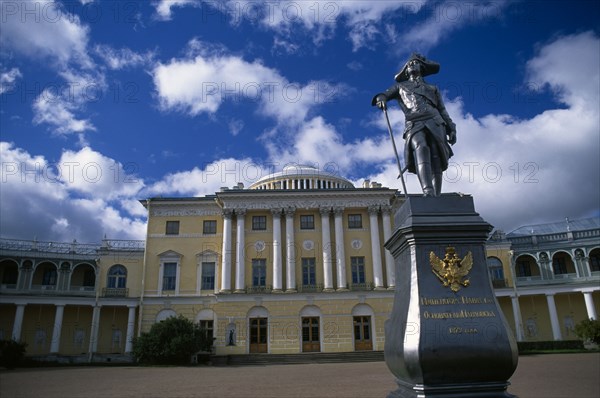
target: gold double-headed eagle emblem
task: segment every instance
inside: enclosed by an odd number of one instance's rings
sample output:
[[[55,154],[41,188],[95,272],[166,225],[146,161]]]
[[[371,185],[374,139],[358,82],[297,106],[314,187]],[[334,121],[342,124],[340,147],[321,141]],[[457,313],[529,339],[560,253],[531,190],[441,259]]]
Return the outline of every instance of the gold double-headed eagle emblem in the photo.
[[[436,275],[443,285],[447,287],[449,286],[453,292],[457,292],[462,286],[466,287],[470,285],[470,281],[465,279],[471,269],[473,264],[472,253],[469,251],[463,259],[461,260],[456,253],[455,248],[450,246],[446,248],[446,253],[443,259],[440,259],[432,250],[430,253],[430,263],[432,267],[432,272]]]

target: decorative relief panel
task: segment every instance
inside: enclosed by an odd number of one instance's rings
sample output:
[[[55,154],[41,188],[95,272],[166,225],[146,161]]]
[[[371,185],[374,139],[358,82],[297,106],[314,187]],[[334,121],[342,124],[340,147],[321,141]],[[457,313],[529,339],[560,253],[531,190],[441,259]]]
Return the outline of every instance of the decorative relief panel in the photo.
[[[362,248],[363,244],[361,240],[359,239],[354,239],[353,241],[352,239],[351,245],[353,249],[358,250]]]
[[[254,245],[255,249],[257,252],[261,252],[265,250],[266,246],[265,242],[261,240],[257,241],[256,241]]]
[[[221,214],[221,210],[217,208],[210,209],[208,208],[200,208],[188,206],[171,206],[160,208],[153,208],[151,205],[151,216],[166,216],[170,217],[177,216],[204,216],[219,215]]]
[[[314,242],[311,240],[304,240],[303,243],[303,248],[308,251],[313,250],[314,248]]]

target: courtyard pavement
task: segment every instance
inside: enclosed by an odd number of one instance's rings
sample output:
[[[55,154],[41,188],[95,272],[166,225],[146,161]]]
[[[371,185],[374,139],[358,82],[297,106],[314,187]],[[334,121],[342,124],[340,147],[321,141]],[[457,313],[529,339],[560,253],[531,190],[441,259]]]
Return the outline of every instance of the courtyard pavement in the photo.
[[[396,388],[393,377],[383,362],[358,363],[217,367],[202,366],[194,367],[67,367],[0,370],[0,398],[69,398],[100,397],[120,398],[187,397],[349,397],[383,397]],[[600,353],[556,354],[520,356],[518,369],[513,376],[508,391],[522,398],[600,398]]]

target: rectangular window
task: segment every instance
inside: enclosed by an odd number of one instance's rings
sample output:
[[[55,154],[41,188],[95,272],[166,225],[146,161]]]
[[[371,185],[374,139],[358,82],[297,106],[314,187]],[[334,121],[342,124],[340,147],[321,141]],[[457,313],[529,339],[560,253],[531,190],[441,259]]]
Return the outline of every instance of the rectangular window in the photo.
[[[48,286],[51,285],[56,285],[57,281],[57,273],[56,269],[45,269],[43,273],[42,280],[42,285]]]
[[[216,220],[207,220],[203,221],[203,234],[206,235],[213,235],[217,233],[217,224]]]
[[[300,229],[305,230],[313,230],[314,228],[314,216],[312,215],[300,215]]]
[[[215,284],[215,262],[203,262],[202,265],[202,277],[201,275],[202,280],[201,289],[204,290],[214,290]]]
[[[267,216],[253,216],[252,219],[252,230],[266,230],[266,221]]]
[[[354,284],[363,284],[367,281],[365,279],[365,274],[364,257],[351,257],[352,282]]]
[[[204,333],[205,333],[207,338],[211,341],[213,340],[214,330],[214,324],[212,320],[200,320],[199,323],[201,329],[203,329]]]
[[[252,269],[253,287],[266,287],[266,259],[252,259]]]
[[[361,229],[362,227],[362,215],[360,214],[349,214],[348,217],[348,228],[351,229]]]
[[[179,233],[179,221],[167,221],[166,224],[166,235],[178,235]]]
[[[302,282],[304,286],[312,285],[316,284],[315,262],[315,258],[302,258],[302,268],[303,282]]]
[[[176,281],[177,263],[170,262],[168,263],[164,263],[163,268],[163,279],[162,290],[175,290],[176,285]]]

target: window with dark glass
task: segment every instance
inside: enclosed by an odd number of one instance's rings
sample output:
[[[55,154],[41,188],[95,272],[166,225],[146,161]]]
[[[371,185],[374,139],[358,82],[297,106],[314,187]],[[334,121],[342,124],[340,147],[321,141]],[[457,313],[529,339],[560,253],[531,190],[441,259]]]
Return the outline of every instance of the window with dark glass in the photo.
[[[214,290],[215,282],[215,262],[202,262],[202,273],[201,277],[202,279],[201,290]]]
[[[316,285],[316,273],[315,258],[302,258],[302,274],[303,278],[302,282],[304,286],[312,285]]]
[[[164,266],[163,273],[163,279],[162,290],[175,290],[176,285],[176,281],[177,263],[170,262],[168,263],[164,263],[163,268]]]
[[[362,228],[362,215],[360,214],[349,214],[348,217],[348,228],[351,229],[358,229]]]
[[[351,257],[352,282],[354,284],[363,284],[366,282],[365,277],[365,272],[364,257]]]
[[[311,214],[304,214],[300,215],[300,229],[315,229],[315,218],[316,217]]]
[[[252,229],[255,230],[266,230],[266,220],[267,216],[253,216],[252,219]]]
[[[200,328],[204,331],[208,340],[211,341],[213,340],[214,330],[214,321],[212,320],[200,320],[199,323]]]
[[[217,224],[216,220],[204,220],[203,223],[203,234],[208,235],[217,233]]]
[[[127,273],[126,268],[121,265],[116,265],[111,267],[108,274],[107,288],[126,288]]]
[[[49,268],[44,270],[42,277],[42,285],[47,285],[45,286],[52,285],[56,285],[57,281],[57,270],[52,268],[52,269]]]
[[[568,274],[567,267],[564,257],[555,257],[552,262],[553,266],[553,270],[555,275],[564,274]]]
[[[590,268],[591,272],[596,272],[600,271],[600,252],[596,249],[591,252],[589,256]]]
[[[314,229],[314,215],[300,215],[300,229],[306,230],[310,230]]]
[[[528,262],[524,261],[519,261],[518,260],[516,269],[517,273],[517,277],[528,277],[532,276],[530,264]]]
[[[253,287],[266,287],[266,259],[252,259],[252,269]]]
[[[497,258],[493,257],[489,257],[487,260],[488,269],[489,273],[491,276],[492,280],[504,280],[504,274],[502,262]]]
[[[180,222],[178,221],[167,221],[166,224],[166,235],[178,235],[179,233],[179,226]]]

